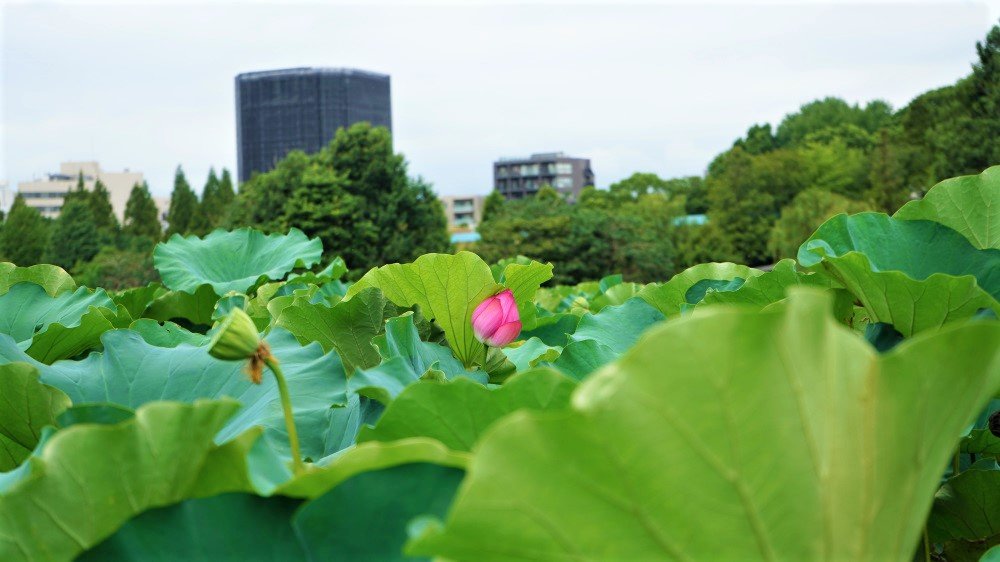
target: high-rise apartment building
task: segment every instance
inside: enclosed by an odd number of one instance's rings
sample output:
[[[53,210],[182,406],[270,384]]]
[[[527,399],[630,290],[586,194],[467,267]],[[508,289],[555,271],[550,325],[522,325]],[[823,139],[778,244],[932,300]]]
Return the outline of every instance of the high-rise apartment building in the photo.
[[[45,217],[54,218],[59,216],[65,195],[71,190],[76,188],[80,176],[83,176],[85,190],[91,191],[98,180],[102,181],[108,191],[114,212],[119,221],[123,221],[127,201],[134,186],[143,182],[143,173],[133,172],[127,169],[121,172],[110,172],[102,170],[97,161],[61,162],[59,172],[47,174],[44,179],[18,183],[18,194],[23,197],[27,206],[34,207]]]
[[[594,176],[589,159],[570,157],[561,152],[532,154],[529,158],[502,158],[494,163],[494,188],[509,199],[513,199],[532,196],[544,185],[549,185],[565,196],[571,201],[575,201],[584,187],[594,185]]]
[[[364,121],[391,129],[390,79],[388,75],[354,69],[334,68],[292,68],[239,74],[235,79],[236,95],[239,182],[247,181],[253,173],[269,171],[292,150],[301,150],[307,153],[317,152],[332,140],[338,128]]]
[[[480,195],[456,196],[443,195],[438,197],[445,208],[445,212],[447,219],[449,228],[456,229],[474,229],[482,220],[482,216],[485,199],[485,197]]]

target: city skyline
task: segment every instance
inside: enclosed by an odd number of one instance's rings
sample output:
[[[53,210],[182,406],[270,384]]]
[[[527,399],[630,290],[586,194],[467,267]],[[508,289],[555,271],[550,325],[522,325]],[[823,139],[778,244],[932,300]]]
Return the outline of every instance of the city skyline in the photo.
[[[192,186],[199,191],[211,166],[237,171],[233,79],[239,72],[299,66],[360,67],[392,76],[395,147],[410,161],[410,174],[426,177],[440,194],[486,194],[492,186],[492,161],[507,155],[559,151],[591,159],[601,188],[638,170],[669,177],[702,173],[711,159],[754,123],[775,122],[804,103],[830,94],[861,103],[880,97],[899,107],[926,90],[945,85],[969,72],[976,45],[993,21],[985,5],[958,1],[915,5],[732,6],[725,10],[694,6],[479,6],[475,7],[347,6],[198,6],[198,16],[180,6],[16,5],[3,8],[3,68],[0,89],[3,100],[3,151],[0,175],[11,187],[51,171],[53,161],[98,160],[111,169],[142,169],[157,196],[170,193],[175,166],[182,165]]]

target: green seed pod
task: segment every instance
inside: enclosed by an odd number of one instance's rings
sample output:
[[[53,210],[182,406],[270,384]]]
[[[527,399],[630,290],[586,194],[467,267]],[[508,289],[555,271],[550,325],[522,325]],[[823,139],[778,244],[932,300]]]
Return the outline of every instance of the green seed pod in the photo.
[[[222,322],[209,345],[209,354],[219,359],[231,361],[238,361],[250,359],[256,355],[261,344],[257,330],[251,318],[241,309],[237,307],[232,309]]]

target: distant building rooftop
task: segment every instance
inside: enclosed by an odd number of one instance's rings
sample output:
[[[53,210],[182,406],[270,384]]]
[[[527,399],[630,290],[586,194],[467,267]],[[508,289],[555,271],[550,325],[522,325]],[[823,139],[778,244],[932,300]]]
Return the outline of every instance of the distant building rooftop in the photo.
[[[389,75],[360,69],[340,67],[296,67],[292,68],[245,72],[237,75],[237,80],[250,80],[260,78],[267,78],[281,76],[292,76],[318,74],[355,75],[360,75],[368,77],[389,79]]]

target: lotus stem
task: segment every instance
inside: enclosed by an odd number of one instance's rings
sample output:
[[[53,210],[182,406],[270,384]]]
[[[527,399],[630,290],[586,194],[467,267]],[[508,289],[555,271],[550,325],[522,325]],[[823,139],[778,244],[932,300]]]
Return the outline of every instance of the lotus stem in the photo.
[[[293,465],[293,471],[295,475],[301,474],[305,468],[302,460],[300,446],[296,428],[290,396],[285,378],[277,360],[272,356],[265,356],[264,361],[274,375],[276,380],[280,397],[287,431],[291,450]]]

